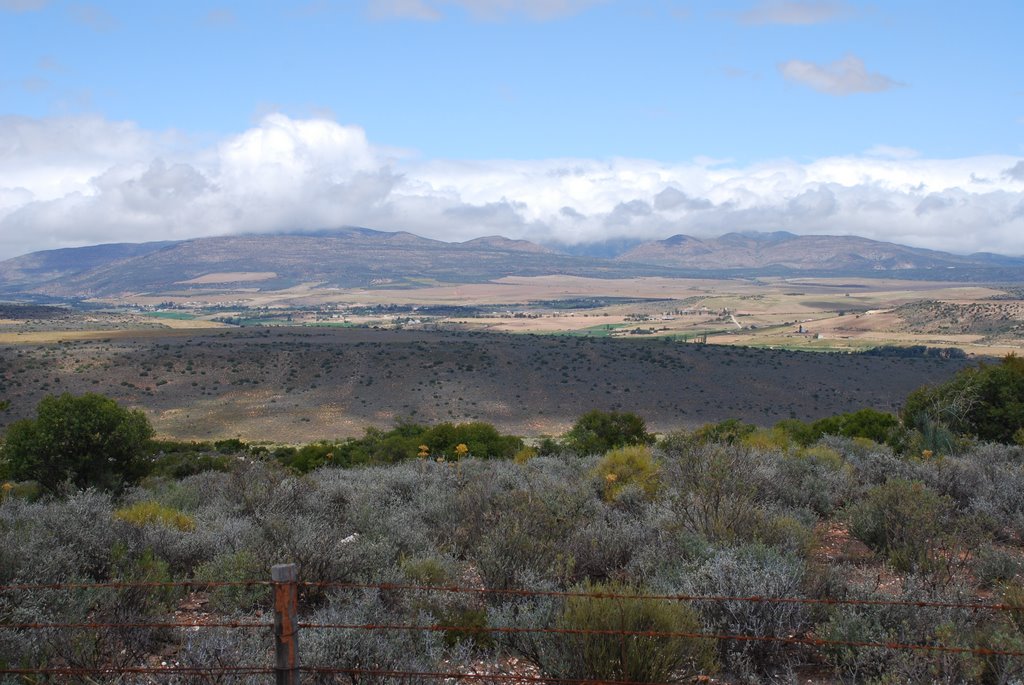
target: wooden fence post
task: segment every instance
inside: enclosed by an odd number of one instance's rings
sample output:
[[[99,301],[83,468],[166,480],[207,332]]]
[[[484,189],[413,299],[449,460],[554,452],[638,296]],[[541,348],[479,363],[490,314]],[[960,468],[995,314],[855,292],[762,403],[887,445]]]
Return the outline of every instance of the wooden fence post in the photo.
[[[299,637],[297,601],[297,590],[298,570],[295,564],[273,565],[271,570],[274,594],[275,675],[277,685],[300,685]]]

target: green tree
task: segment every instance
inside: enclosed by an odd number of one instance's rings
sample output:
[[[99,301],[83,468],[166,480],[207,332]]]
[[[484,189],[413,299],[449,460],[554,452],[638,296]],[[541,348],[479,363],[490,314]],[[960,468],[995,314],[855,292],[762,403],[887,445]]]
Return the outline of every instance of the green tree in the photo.
[[[597,454],[621,447],[633,445],[645,445],[654,443],[654,436],[648,433],[644,419],[635,414],[627,412],[606,412],[598,410],[593,410],[580,417],[565,437],[566,447],[580,454]]]
[[[66,393],[59,396],[48,396],[38,404],[36,418],[14,422],[7,429],[2,454],[9,476],[19,480],[34,480],[51,493],[68,481],[81,488],[88,487],[115,490],[140,478],[146,471],[145,448],[154,431],[142,411],[125,409],[109,398],[93,393],[77,396]]]
[[[909,395],[901,412],[901,417],[908,428],[934,424],[960,434],[972,436],[982,440],[1013,444],[1017,432],[1024,427],[1024,359],[1011,354],[995,365],[983,363],[976,367],[963,370],[945,384],[920,388]]]

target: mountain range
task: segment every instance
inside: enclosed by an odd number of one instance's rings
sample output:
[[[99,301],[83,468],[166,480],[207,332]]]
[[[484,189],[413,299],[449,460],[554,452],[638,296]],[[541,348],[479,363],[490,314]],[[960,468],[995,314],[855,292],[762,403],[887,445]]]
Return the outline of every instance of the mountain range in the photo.
[[[771,275],[829,275],[893,277],[972,281],[1024,281],[1024,258],[983,253],[965,256],[871,240],[855,236],[795,235],[787,232],[726,234],[714,239],[681,235],[643,243],[625,240],[569,250],[495,236],[454,243],[430,239],[403,232],[384,232],[360,227],[320,232],[240,235],[130,244],[113,244],[35,252],[0,262],[0,297],[70,300],[144,293],[176,293],[244,287],[275,291],[308,282],[325,287],[418,287],[440,283],[484,282],[507,276],[538,276],[556,274],[609,278],[649,276],[682,277],[717,277]]]

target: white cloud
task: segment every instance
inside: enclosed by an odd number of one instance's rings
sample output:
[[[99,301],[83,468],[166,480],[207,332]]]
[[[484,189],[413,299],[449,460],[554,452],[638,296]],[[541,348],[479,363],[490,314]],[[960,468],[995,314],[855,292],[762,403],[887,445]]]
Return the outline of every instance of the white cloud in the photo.
[[[379,19],[412,19],[433,21],[443,17],[442,9],[447,6],[459,7],[478,19],[490,21],[500,20],[510,16],[520,15],[536,21],[547,21],[577,14],[593,6],[605,3],[609,0],[368,0],[367,9],[370,16]]]
[[[1019,253],[1024,224],[1024,189],[1015,175],[1022,164],[1017,157],[993,156],[939,160],[873,150],[873,154],[824,158],[804,164],[780,159],[749,165],[705,159],[677,164],[637,159],[575,159],[471,161],[416,160],[370,142],[361,128],[323,119],[299,119],[272,113],[248,130],[202,147],[190,146],[176,135],[146,131],[129,122],[113,122],[94,117],[39,119],[0,116],[0,258],[40,249],[105,242],[174,239],[220,234],[363,225],[384,230],[407,230],[436,239],[463,240],[494,233],[514,238],[571,243],[620,238],[662,238],[678,232],[707,236],[735,230],[789,230],[796,233],[852,234],[944,250]]]
[[[807,25],[823,23],[847,17],[853,12],[846,3],[833,0],[809,0],[799,1],[763,0],[755,6],[739,15],[741,23],[756,25],[768,24]]]
[[[864,151],[865,155],[871,157],[878,157],[892,159],[911,159],[919,157],[920,153],[915,149],[907,147],[893,146],[877,144]]]
[[[441,13],[421,0],[369,0],[367,7],[368,13],[373,19],[409,19],[433,21],[441,18]]]
[[[793,60],[778,64],[778,70],[788,80],[802,84],[821,92],[833,95],[847,95],[857,93],[880,92],[905,85],[879,73],[869,73],[863,61],[857,56],[850,54],[828,65],[819,65],[812,62]]]

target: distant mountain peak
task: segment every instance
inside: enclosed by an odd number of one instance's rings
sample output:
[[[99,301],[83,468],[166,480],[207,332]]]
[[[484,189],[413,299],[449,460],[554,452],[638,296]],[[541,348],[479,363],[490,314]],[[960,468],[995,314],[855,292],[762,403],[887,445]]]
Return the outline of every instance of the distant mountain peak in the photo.
[[[486,247],[496,249],[526,252],[537,253],[545,253],[554,254],[554,251],[532,242],[520,239],[511,239],[498,235],[492,235],[472,239],[457,244],[467,247]]]

